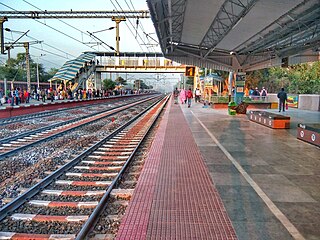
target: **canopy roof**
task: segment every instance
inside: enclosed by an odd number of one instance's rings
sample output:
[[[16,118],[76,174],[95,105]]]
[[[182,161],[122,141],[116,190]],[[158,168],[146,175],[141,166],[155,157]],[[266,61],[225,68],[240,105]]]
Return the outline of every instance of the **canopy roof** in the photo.
[[[65,81],[71,80],[74,78],[79,71],[81,67],[82,67],[86,64],[84,63],[90,61],[97,55],[94,53],[86,53],[82,54],[77,58],[76,59],[67,61],[50,80],[52,81],[61,80],[67,80]]]
[[[166,58],[182,63],[224,70],[250,70],[278,65],[285,59],[291,64],[302,62],[319,60],[320,36],[320,0],[314,0],[160,0],[147,0],[151,16],[155,26],[162,50]]]

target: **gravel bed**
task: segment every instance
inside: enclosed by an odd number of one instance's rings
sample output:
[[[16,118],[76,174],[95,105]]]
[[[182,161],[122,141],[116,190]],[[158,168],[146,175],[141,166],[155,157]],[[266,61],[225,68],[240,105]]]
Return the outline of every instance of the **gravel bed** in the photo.
[[[86,177],[70,176],[66,176],[64,175],[60,177],[59,180],[77,181],[111,181],[115,178],[113,177]],[[73,170],[72,171],[73,173]]]
[[[72,215],[88,215],[92,213],[92,208],[82,208],[62,207],[56,207],[52,208],[46,207],[48,208],[28,205],[24,205],[24,206],[20,208],[16,211],[17,213],[32,214],[51,215],[67,215],[65,216]]]
[[[69,120],[77,118],[107,110],[115,106],[115,104],[100,104],[97,106],[84,106],[83,108],[79,109],[66,110],[58,112],[54,115],[31,119],[27,119],[22,122],[18,122],[0,126],[0,138],[5,138],[18,135],[25,132],[47,126],[63,122]]]
[[[37,234],[73,234],[79,232],[83,224],[84,223],[77,223],[77,222],[70,224],[71,223],[66,224],[66,223],[48,221],[46,222],[24,221],[14,221],[9,219],[5,219],[0,227],[1,232],[2,231],[11,232],[23,232]]]
[[[26,149],[23,153],[19,153],[15,156],[8,158],[0,163],[0,201],[0,208],[4,205],[3,198],[15,198],[21,193],[21,189],[30,187],[34,185],[37,179],[41,179],[47,176],[46,171],[53,171],[70,160],[89,147],[89,145],[110,134],[110,132],[117,128],[146,108],[147,104],[133,108],[115,115],[111,118],[100,120],[96,122],[80,128],[56,139],[35,146],[30,149]],[[68,224],[53,222],[38,223],[33,221],[14,221],[7,219],[0,226],[0,231],[10,231],[36,233],[71,233],[78,232],[81,224]],[[31,206],[26,204],[15,212],[22,213],[52,215],[87,215],[91,213],[93,209],[83,209],[66,207],[52,208],[47,208]],[[102,196],[92,196],[78,197],[68,196],[60,197],[44,195],[37,195],[33,199],[49,201],[97,201]],[[79,191],[86,191],[105,190],[107,186],[75,186],[57,185],[53,183],[48,189]],[[120,203],[111,198],[109,200],[108,207],[105,212],[108,215],[114,215],[121,216],[125,213],[126,201]],[[110,233],[115,233],[112,229],[116,229],[119,225],[119,219],[111,218],[107,216],[105,219],[105,225],[107,229],[111,229]],[[137,175],[130,175],[136,181],[123,181],[122,187],[135,188]],[[112,179],[104,178],[92,178],[91,181],[109,181]],[[87,180],[88,178],[73,178],[68,177],[68,180]],[[139,159],[140,164],[135,164],[135,166],[141,166],[141,159]],[[71,173],[77,170],[72,168]],[[101,171],[92,171],[96,173]],[[97,107],[100,111],[102,109]],[[60,179],[67,179],[63,177]]]
[[[40,194],[42,195],[37,195],[32,199],[35,200],[52,201],[66,201],[79,202],[94,201],[98,201],[101,199],[102,195],[98,196],[80,196],[82,197],[76,196],[62,196],[50,195]]]
[[[120,181],[118,185],[118,189],[134,189],[137,183],[138,178],[143,168],[144,162],[147,156],[149,150],[154,139],[157,128],[158,129],[159,119],[156,124],[146,138],[142,143]],[[120,225],[126,209],[127,204],[122,204],[118,206],[108,204],[104,212],[100,217],[94,229],[90,235],[90,239],[94,239],[96,234],[111,234],[116,235]],[[116,214],[117,218],[112,217]],[[129,202],[122,200],[125,202]]]

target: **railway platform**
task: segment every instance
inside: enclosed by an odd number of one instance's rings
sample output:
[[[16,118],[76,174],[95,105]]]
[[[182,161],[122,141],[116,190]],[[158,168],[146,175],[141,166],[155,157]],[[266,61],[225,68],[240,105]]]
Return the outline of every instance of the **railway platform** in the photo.
[[[176,105],[171,101],[164,115],[133,195],[120,226],[116,239],[257,239],[261,240],[274,239],[320,239],[320,148],[297,139],[297,124],[302,122],[307,123],[320,123],[320,112],[315,112],[290,109],[285,114],[291,117],[291,129],[272,129],[250,121],[246,115],[229,116],[226,110],[203,108],[201,104],[193,104],[190,109],[185,105]]]

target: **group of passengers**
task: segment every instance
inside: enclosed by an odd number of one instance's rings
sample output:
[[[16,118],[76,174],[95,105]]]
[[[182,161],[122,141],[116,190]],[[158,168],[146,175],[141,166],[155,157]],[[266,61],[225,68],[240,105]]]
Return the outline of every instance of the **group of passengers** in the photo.
[[[249,91],[249,97],[254,100],[261,100],[265,101],[268,93],[267,94],[267,90],[263,86],[260,92],[257,86],[254,90],[252,87]]]
[[[12,88],[12,89],[7,91],[7,95],[8,97],[3,96],[1,99],[1,106],[3,103],[7,103],[11,105],[11,106],[18,105],[22,103],[29,103],[30,99],[30,92],[26,89],[22,90],[22,89],[18,87],[16,88]]]

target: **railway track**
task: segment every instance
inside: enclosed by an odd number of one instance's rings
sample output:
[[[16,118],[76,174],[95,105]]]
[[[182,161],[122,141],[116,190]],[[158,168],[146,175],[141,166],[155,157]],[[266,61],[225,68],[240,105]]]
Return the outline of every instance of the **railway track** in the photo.
[[[34,119],[52,116],[60,113],[66,111],[78,109],[81,109],[87,106],[76,106],[78,107],[62,108],[55,110],[46,111],[30,114],[12,117],[8,118],[0,119],[0,126],[2,126],[13,123],[25,121],[29,120]],[[105,103],[112,104],[117,102],[115,101],[119,101],[119,97],[112,97],[107,99],[111,101],[109,101]],[[102,103],[93,103],[95,104],[90,104],[90,106],[102,105],[100,104]],[[137,96],[140,97],[142,96]]]
[[[28,239],[86,239],[101,214],[106,206],[106,203],[112,190],[117,184],[137,149],[160,113],[168,98],[165,98],[151,106],[145,112],[141,113],[105,138],[97,142],[85,151],[45,178],[0,210],[0,239],[17,239],[21,238]]]
[[[114,114],[134,106],[158,97],[159,96],[154,96],[149,98],[143,99],[136,102],[131,103],[115,107],[97,114],[91,114],[87,116],[82,117],[73,119],[63,122],[51,125],[17,135],[0,140],[0,161],[7,157],[15,153],[24,149],[40,143],[46,141],[53,139],[85,125],[92,123],[99,120],[103,118],[109,117]]]

